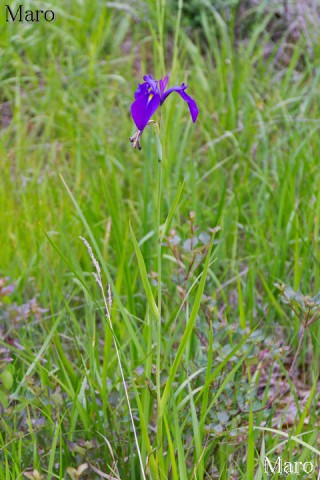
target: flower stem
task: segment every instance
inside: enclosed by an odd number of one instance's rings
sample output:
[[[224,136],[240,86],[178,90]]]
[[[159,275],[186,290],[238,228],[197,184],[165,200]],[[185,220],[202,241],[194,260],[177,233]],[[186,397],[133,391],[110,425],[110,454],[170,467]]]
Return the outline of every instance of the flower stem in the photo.
[[[162,249],[160,237],[161,219],[161,210],[162,188],[162,169],[161,160],[158,159],[158,180],[157,191],[158,195],[157,204],[157,266],[158,298],[158,306],[159,316],[157,328],[157,376],[158,398],[158,402],[160,402],[161,394],[161,380],[160,376],[161,364],[161,307],[162,293],[161,289],[162,273]]]
[[[158,409],[157,424],[157,441],[158,461],[159,471],[161,472],[164,467],[163,462],[162,433],[162,419],[159,414],[159,410],[161,402],[161,341],[162,331],[161,327],[162,293],[162,256],[161,233],[161,215],[162,193],[162,148],[160,140],[158,127],[156,130],[156,139],[158,164],[157,187],[157,221],[156,230],[157,252],[157,305],[159,314],[157,319],[156,342],[156,378],[157,400]]]

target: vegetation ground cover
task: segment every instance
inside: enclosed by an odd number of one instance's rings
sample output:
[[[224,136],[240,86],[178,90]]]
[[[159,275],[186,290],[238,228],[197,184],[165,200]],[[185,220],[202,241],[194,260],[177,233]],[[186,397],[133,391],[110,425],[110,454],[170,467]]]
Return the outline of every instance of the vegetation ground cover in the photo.
[[[295,41],[273,36],[274,10],[264,9],[265,3],[246,11],[247,34],[239,33],[238,2],[202,2],[195,16],[180,2],[85,2],[48,2],[58,17],[54,23],[24,24],[6,23],[0,31],[0,117],[0,222],[1,412],[0,479],[40,478],[265,479],[264,458],[318,463],[320,446],[318,445],[320,322],[309,323],[318,309],[320,200],[319,193],[319,36],[306,36],[304,29]],[[161,274],[159,278],[158,206],[157,184],[158,166],[156,138],[151,127],[143,133],[141,151],[132,150],[128,138],[135,132],[129,109],[136,86],[146,72],[158,79],[169,73],[172,85],[186,82],[199,107],[199,120],[192,125],[185,104],[172,96],[161,109],[160,139],[162,147]],[[92,274],[96,269],[81,236],[87,240],[100,267],[112,328],[106,313],[101,291]],[[123,383],[115,341],[119,350],[126,388]],[[294,371],[289,372],[299,345]]]

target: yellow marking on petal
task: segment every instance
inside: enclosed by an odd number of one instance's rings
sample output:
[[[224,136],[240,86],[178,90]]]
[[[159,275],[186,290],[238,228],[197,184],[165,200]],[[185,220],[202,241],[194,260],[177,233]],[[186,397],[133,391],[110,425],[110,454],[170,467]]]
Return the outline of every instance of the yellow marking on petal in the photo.
[[[150,93],[152,94],[149,94],[148,101],[149,101],[153,98],[154,94]]]

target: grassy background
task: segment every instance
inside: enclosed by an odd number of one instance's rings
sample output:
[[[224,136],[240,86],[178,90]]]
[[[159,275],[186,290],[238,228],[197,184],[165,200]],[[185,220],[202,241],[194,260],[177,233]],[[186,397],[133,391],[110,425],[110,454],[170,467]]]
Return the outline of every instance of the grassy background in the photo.
[[[319,38],[313,40],[311,53],[304,35],[290,47],[290,59],[282,66],[276,46],[266,58],[266,46],[270,44],[269,17],[254,10],[250,18],[250,34],[240,42],[235,39],[237,8],[216,10],[204,1],[194,24],[181,2],[71,2],[70,6],[58,0],[45,6],[56,11],[56,22],[30,25],[5,22],[1,4],[0,57],[1,112],[0,157],[0,277],[10,277],[16,289],[0,303],[2,372],[0,479],[35,478],[80,478],[79,466],[88,466],[81,478],[143,479],[111,332],[104,317],[101,295],[92,275],[92,262],[78,235],[88,238],[103,269],[103,281],[113,284],[112,320],[120,351],[146,477],[158,479],[267,478],[261,466],[265,455],[316,463],[317,431],[319,325],[315,322],[303,343],[294,380],[289,378],[286,366],[297,346],[299,322],[281,302],[273,282],[282,281],[313,295],[319,290],[319,68],[318,64]],[[192,126],[186,106],[178,96],[171,96],[162,108],[160,137],[163,149],[161,224],[165,222],[183,179],[185,184],[170,224],[182,241],[176,249],[186,270],[194,256],[183,243],[190,238],[190,212],[194,211],[199,233],[220,225],[207,266],[204,258],[185,280],[178,279],[176,256],[167,245],[162,247],[161,341],[150,294],[143,283],[143,267],[138,263],[129,224],[139,244],[151,288],[156,299],[157,267],[157,162],[155,140],[151,129],[143,134],[141,153],[131,149],[128,139],[135,129],[129,113],[134,91],[145,72],[159,78],[169,73],[171,86],[185,81],[199,106],[199,120]],[[174,360],[184,338],[186,342],[176,373]],[[254,427],[278,428],[278,433],[262,432]],[[279,392],[278,382],[288,384],[288,393]],[[309,404],[301,403],[301,393],[307,393]],[[284,434],[301,435],[294,440],[287,441]],[[156,404],[163,401],[163,411],[160,415]],[[267,403],[279,395],[281,400]]]

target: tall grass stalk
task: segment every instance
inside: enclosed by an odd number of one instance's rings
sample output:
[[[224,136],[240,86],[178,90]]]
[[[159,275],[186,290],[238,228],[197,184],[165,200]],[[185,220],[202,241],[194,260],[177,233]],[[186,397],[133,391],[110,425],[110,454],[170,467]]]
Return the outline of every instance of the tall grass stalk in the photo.
[[[126,400],[128,407],[129,413],[134,435],[141,471],[142,476],[143,480],[146,480],[142,458],[136,430],[131,406],[125,379],[124,372],[121,359],[116,337],[114,331],[111,319],[110,311],[112,306],[112,295],[110,285],[108,285],[108,298],[107,300],[102,281],[101,274],[101,269],[99,264],[95,257],[91,247],[87,240],[80,236],[80,238],[86,247],[96,271],[93,275],[100,289],[102,296],[105,309],[105,314],[107,321],[107,325],[110,329],[114,342],[116,353],[122,381],[125,393]]]

